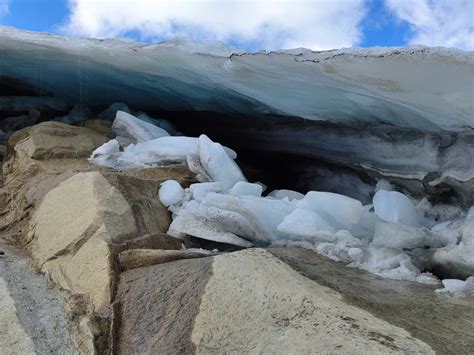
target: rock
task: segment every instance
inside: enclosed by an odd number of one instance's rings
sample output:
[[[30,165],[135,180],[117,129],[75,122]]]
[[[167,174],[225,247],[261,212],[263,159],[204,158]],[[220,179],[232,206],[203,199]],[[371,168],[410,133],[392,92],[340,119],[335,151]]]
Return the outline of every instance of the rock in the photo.
[[[115,280],[118,275],[114,259],[115,255],[129,248],[147,248],[180,249],[181,242],[160,234],[166,231],[170,223],[169,211],[157,199],[161,181],[105,172],[87,172],[74,175],[47,193],[35,212],[30,223],[30,232],[28,237],[29,249],[37,265],[55,282],[74,293],[89,295],[95,310],[108,306],[111,302]]]
[[[93,171],[101,170],[99,167],[90,165],[85,159],[96,146],[102,144],[107,138],[85,128],[76,127],[57,122],[44,122],[34,126],[22,129],[13,133],[9,139],[7,149],[7,160],[3,165],[3,171],[4,191],[8,197],[8,204],[0,221],[0,229],[8,229],[8,235],[18,243],[22,244],[26,238],[23,226],[27,228],[30,210],[35,207],[48,191],[55,187],[60,183],[78,172]]]
[[[132,249],[130,250],[126,250],[120,253],[118,257],[120,268],[124,271],[142,267],[170,262],[183,259],[189,259],[207,257],[207,254],[182,250],[170,250],[148,249]]]
[[[84,105],[80,104],[76,104],[69,113],[68,115],[56,118],[55,121],[57,121],[69,124],[73,124],[85,121],[90,119],[92,115],[92,114],[88,107]]]
[[[172,263],[148,266],[123,272],[119,283],[116,300],[120,305],[120,329],[115,338],[119,354],[158,353],[168,353],[173,352],[206,354],[215,353],[322,353],[348,350],[360,353],[399,353],[408,352],[429,353],[433,352],[427,344],[411,336],[407,331],[346,302],[340,294],[303,276],[264,249],[249,249],[243,251],[198,259],[176,261]]]
[[[7,147],[4,145],[0,145],[0,161],[4,161],[6,157],[7,153]]]
[[[109,108],[102,112],[98,115],[98,118],[102,120],[106,120],[112,122],[116,117],[117,111],[122,111],[129,114],[133,114],[132,113],[130,109],[126,104],[122,103],[112,103]]]
[[[201,259],[179,260],[171,263],[155,265],[131,270],[122,273],[120,279],[115,300],[119,307],[117,317],[120,321],[120,326],[114,340],[117,350],[117,354],[190,354],[195,352],[195,348],[190,339],[194,320],[200,306],[200,300],[212,271],[212,258],[199,258]]]
[[[101,135],[105,136],[109,138],[113,138],[116,136],[115,135],[112,131],[111,126],[112,128],[112,123],[109,121],[101,119],[91,119],[93,120],[89,120],[82,122],[81,126],[91,130]]]
[[[11,136],[8,145],[14,149],[15,153],[21,158],[25,157],[37,160],[60,159],[75,159],[84,157],[88,157],[93,150],[107,141],[107,138],[88,129],[79,127],[72,126],[59,122],[48,121],[36,125],[16,132]]]
[[[162,233],[156,233],[152,234],[149,234],[135,239],[129,240],[119,245],[114,246],[116,253],[126,250],[133,249],[150,249],[173,250],[180,250],[182,245],[182,241],[176,238],[171,237],[166,234]]]
[[[31,242],[29,249],[36,263],[54,281],[64,288],[74,293],[84,293],[90,295],[92,303],[97,310],[111,302],[111,292],[114,280],[111,250],[108,245],[114,242],[119,243],[136,236],[137,231],[132,210],[124,196],[115,188],[99,172],[90,172],[77,174],[59,185],[47,194],[35,212],[30,224],[32,231],[30,238]]]

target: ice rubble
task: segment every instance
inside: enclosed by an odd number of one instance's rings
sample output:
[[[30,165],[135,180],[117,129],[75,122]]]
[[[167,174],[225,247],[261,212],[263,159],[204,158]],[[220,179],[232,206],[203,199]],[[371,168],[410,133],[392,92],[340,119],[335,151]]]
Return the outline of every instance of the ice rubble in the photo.
[[[442,285],[443,283],[444,288],[436,290],[436,292],[443,293],[451,293],[470,294],[474,294],[474,276],[470,276],[466,280],[450,279],[446,279],[442,280]]]
[[[172,213],[173,219],[168,231],[169,235],[179,238],[191,237],[241,247],[264,245],[298,245],[309,248],[351,267],[357,267],[387,278],[437,284],[437,278],[428,272],[421,272],[433,265],[455,265],[465,277],[474,274],[474,207],[470,210],[466,217],[454,221],[435,224],[431,230],[423,226],[426,216],[419,215],[415,206],[409,198],[400,192],[384,190],[392,187],[386,184],[379,184],[371,205],[363,206],[360,201],[343,195],[328,192],[310,191],[304,195],[292,190],[276,190],[262,197],[263,187],[258,183],[249,183],[235,161],[236,153],[202,135],[198,138],[167,136],[124,146],[115,138],[94,151],[90,159],[92,163],[118,168],[147,167],[176,162],[186,164],[204,181],[192,184],[184,190],[176,180],[164,181],[159,192],[159,199]],[[450,292],[471,292],[472,280],[465,281],[445,281],[445,289]],[[128,132],[140,132],[141,122],[117,112],[116,122],[125,117],[130,125]]]
[[[126,146],[132,143],[144,142],[158,138],[169,136],[171,135],[165,130],[152,124],[139,119],[126,112],[118,110],[114,122],[113,120],[112,131],[117,135],[117,139],[121,144],[122,146]]]

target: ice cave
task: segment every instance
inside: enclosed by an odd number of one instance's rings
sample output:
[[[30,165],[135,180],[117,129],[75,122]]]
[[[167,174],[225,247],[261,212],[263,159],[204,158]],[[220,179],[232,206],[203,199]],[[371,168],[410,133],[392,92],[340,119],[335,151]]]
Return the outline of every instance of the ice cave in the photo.
[[[468,287],[474,272],[474,127],[474,53],[452,49],[423,47],[351,49],[320,51],[298,49],[270,52],[265,51],[246,53],[220,43],[207,43],[181,38],[153,45],[121,40],[72,39],[3,27],[2,31],[0,71],[1,140],[5,143],[13,132],[40,122],[52,120],[78,125],[92,116],[111,122],[116,137],[94,151],[89,162],[116,170],[186,163],[200,180],[184,190],[176,181],[169,181],[161,187],[159,199],[172,211],[173,219],[168,234],[185,239],[212,242],[215,248],[240,248],[265,245],[301,245],[353,267],[358,267],[388,278],[436,283],[440,279],[457,279]]]

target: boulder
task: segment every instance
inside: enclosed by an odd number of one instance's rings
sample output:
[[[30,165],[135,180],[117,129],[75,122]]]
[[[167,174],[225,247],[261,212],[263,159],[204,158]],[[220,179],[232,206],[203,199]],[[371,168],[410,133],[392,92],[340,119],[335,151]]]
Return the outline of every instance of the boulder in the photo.
[[[88,172],[76,174],[48,192],[33,215],[30,224],[30,232],[28,237],[29,247],[36,264],[62,287],[76,293],[88,294],[97,310],[110,303],[116,275],[114,256],[119,252],[132,247],[179,249],[182,244],[178,241],[171,242],[169,237],[162,236],[170,224],[169,211],[157,200],[161,180],[145,180],[135,177],[112,173]],[[133,242],[134,239],[143,235],[140,240]]]
[[[127,271],[122,274],[118,288],[116,302],[121,306],[118,315],[120,326],[115,338],[118,354],[163,353],[196,353],[201,354],[232,353],[329,353],[349,351],[359,353],[432,353],[430,346],[418,339],[414,338],[405,330],[345,301],[340,294],[303,276],[269,252],[263,249],[249,249],[242,251],[198,259],[175,261],[171,263],[148,266]]]
[[[132,249],[130,250],[126,250],[120,253],[118,257],[119,263],[121,270],[129,270],[142,267],[170,262],[183,259],[189,259],[206,257],[209,255],[202,253],[183,250],[170,250],[148,249]]]
[[[60,159],[75,159],[88,157],[93,150],[107,141],[106,137],[86,128],[72,126],[59,122],[48,121],[36,125],[16,132],[10,137],[9,145],[20,158],[25,157],[37,160]]]
[[[113,270],[113,256],[109,247],[112,242],[121,243],[136,236],[137,231],[132,210],[125,197],[98,172],[80,173],[61,183],[47,194],[35,212],[30,223],[31,229],[29,249],[36,263],[51,279],[62,287],[76,293],[82,293],[90,295],[92,304],[97,309],[110,304],[114,279]]]
[[[109,138],[114,138],[115,136],[111,129],[112,124],[110,121],[99,119],[91,119],[93,120],[88,120],[82,123],[81,126],[91,130],[101,135],[105,136]]]

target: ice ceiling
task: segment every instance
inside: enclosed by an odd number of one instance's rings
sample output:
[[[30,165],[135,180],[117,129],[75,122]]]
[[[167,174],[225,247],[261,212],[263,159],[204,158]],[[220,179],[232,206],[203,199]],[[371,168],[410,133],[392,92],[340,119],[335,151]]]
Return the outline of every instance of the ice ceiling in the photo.
[[[25,111],[31,106],[65,110],[78,102],[98,112],[114,102],[124,102],[134,109],[169,116],[183,131],[197,135],[204,132],[240,152],[247,150],[305,157],[326,164],[323,169],[319,164],[312,176],[324,176],[329,190],[364,195],[364,185],[383,177],[411,193],[430,197],[433,201],[454,199],[466,207],[474,203],[474,53],[451,49],[425,47],[350,49],[318,52],[302,49],[273,52],[244,53],[217,43],[206,44],[180,39],[154,45],[118,40],[73,39],[1,27],[0,71],[2,91],[0,102],[3,111]],[[34,102],[24,96],[20,86],[33,88]],[[309,167],[303,172],[301,167],[290,172],[304,176]],[[336,169],[338,178],[333,180]]]

